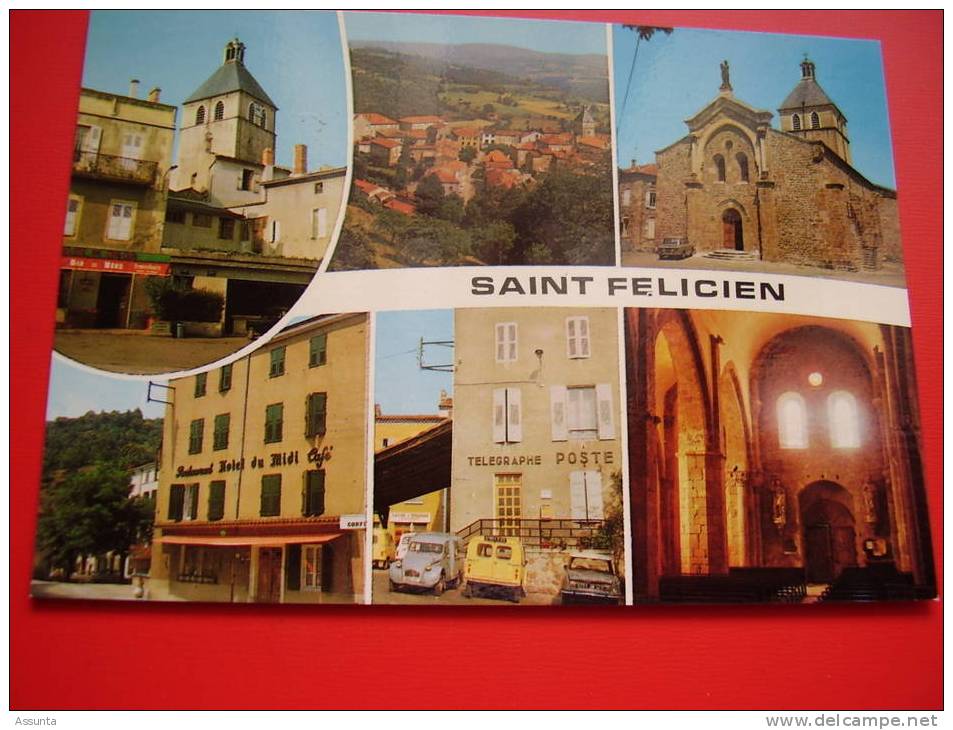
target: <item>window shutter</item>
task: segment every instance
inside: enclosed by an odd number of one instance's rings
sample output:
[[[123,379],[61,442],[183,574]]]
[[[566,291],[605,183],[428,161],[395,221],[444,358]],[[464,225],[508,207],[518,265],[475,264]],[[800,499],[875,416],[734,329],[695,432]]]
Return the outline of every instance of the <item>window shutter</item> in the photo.
[[[598,416],[598,437],[600,440],[615,439],[615,434],[613,412],[613,402],[611,386],[608,384],[597,384],[596,389]]]
[[[99,149],[101,140],[102,128],[95,126],[90,126],[88,134],[85,137],[85,143],[84,150],[91,153],[97,153]]]
[[[521,391],[517,388],[506,388],[507,423],[506,440],[509,442],[518,442],[522,441],[521,410]]]
[[[286,561],[285,559],[287,580],[286,587],[289,590],[300,590],[301,562],[301,546],[298,544],[288,544],[286,547]]]
[[[583,472],[585,481],[588,519],[600,520],[604,520],[603,490],[602,492],[601,472],[593,470]]]
[[[496,360],[500,362],[504,361],[506,353],[505,336],[505,326],[501,324],[497,324],[495,329],[496,341]]]
[[[208,502],[207,520],[212,521],[221,519],[224,515],[224,502],[225,482],[216,480],[210,483]]]
[[[168,519],[172,521],[181,521],[183,515],[184,499],[184,485],[178,484],[173,484],[170,489],[170,493]]]
[[[506,439],[506,388],[500,388],[493,391],[493,441],[496,443],[504,443]]]
[[[578,351],[580,357],[588,358],[590,354],[589,322],[588,317],[580,317],[577,322]]]
[[[310,481],[309,472],[305,471],[302,475],[301,497],[302,501],[301,505],[301,513],[304,517],[309,515],[308,509],[309,491]]]
[[[325,510],[325,472],[322,470],[312,470],[307,472],[308,486],[308,516],[319,516],[323,514]]]
[[[582,520],[586,518],[586,506],[585,481],[584,472],[580,471],[574,471],[570,473],[570,510],[571,518],[575,520]]]
[[[550,386],[551,410],[551,419],[552,441],[568,441],[567,416],[567,387],[559,385]]]
[[[566,319],[567,325],[567,335],[568,357],[573,358],[577,357],[576,328],[576,319],[571,317]]]
[[[194,520],[197,519],[198,509],[199,487],[198,483],[191,485],[191,490],[190,498],[191,496],[190,509],[190,519]]]

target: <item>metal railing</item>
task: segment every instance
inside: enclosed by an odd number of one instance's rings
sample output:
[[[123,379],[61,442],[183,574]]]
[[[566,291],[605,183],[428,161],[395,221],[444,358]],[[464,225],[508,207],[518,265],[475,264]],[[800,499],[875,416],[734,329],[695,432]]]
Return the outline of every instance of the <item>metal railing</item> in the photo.
[[[158,162],[142,160],[80,150],[76,150],[74,154],[73,165],[74,172],[88,176],[147,185],[152,184],[155,179]]]
[[[499,518],[497,519],[480,519],[456,532],[466,546],[473,537],[484,536],[501,536],[518,538],[524,547],[558,550],[575,549],[588,549],[599,539],[604,520],[546,519]]]

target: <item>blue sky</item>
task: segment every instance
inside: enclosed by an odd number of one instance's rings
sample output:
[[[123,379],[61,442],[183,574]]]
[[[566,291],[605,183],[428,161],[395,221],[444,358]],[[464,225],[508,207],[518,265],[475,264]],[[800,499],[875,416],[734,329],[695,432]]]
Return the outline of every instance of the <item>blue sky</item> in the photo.
[[[163,404],[146,402],[148,378],[140,379],[110,375],[73,364],[68,360],[55,356],[52,360],[46,415],[47,420],[63,417],[79,417],[88,412],[128,411],[139,407],[145,418],[161,418],[164,414]],[[159,389],[153,395],[164,398]],[[153,382],[166,383],[153,378]]]
[[[509,45],[544,52],[582,54],[606,54],[605,24],[519,19],[503,19],[467,16],[390,13],[361,13],[349,12],[344,15],[348,40],[384,40],[398,42],[423,42],[453,44],[470,43],[483,43]]]
[[[245,65],[279,107],[277,122],[278,143],[276,152],[278,164],[291,165],[293,144],[308,144],[310,169],[323,164],[341,166],[347,163],[347,109],[343,60],[337,16],[334,12],[166,11],[96,11],[91,14],[83,79],[84,86],[109,92],[127,94],[131,77],[140,79],[140,98],[156,85],[162,89],[161,101],[178,106],[221,65],[224,45],[236,35],[246,44]]]
[[[805,52],[816,65],[816,80],[846,116],[854,167],[875,183],[895,187],[895,181],[880,43],[873,41],[787,35],[683,29],[677,28],[672,35],[657,34],[649,41],[640,43],[634,72],[629,83],[636,38],[635,33],[620,26],[613,27],[614,76],[618,133],[618,158],[622,166],[628,166],[633,158],[642,164],[654,161],[654,152],[680,139],[688,132],[684,121],[716,98],[721,81],[719,63],[728,59],[735,98],[774,113],[773,127],[778,128],[777,107],[801,78],[800,64]],[[630,94],[623,113],[627,84]]]
[[[453,310],[427,310],[425,311],[379,312],[376,319],[375,402],[381,406],[383,414],[436,414],[441,388],[452,395],[452,373],[421,370],[418,366],[417,350],[421,337],[426,341],[453,340]],[[453,362],[453,349],[444,347],[427,347],[425,363],[444,364]]]

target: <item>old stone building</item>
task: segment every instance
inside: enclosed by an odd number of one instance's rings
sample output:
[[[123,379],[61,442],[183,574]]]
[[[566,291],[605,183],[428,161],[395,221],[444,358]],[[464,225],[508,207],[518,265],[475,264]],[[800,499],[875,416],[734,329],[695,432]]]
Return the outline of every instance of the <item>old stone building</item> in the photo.
[[[287,327],[254,353],[211,371],[173,380],[165,416],[156,516],[148,590],[152,599],[252,602],[352,602],[362,597],[367,439],[367,372],[368,332],[366,314],[322,315]]]
[[[830,587],[824,597],[929,597],[936,589],[920,453],[919,419],[909,329],[863,322],[747,312],[626,309],[627,380],[634,595],[637,601],[678,600],[709,601],[803,599],[808,584]]]
[[[668,238],[687,238],[697,253],[719,252],[723,255],[839,270],[877,270],[887,263],[902,262],[895,191],[871,182],[852,166],[845,116],[817,82],[815,64],[805,58],[801,65],[802,78],[779,106],[780,130],[772,126],[773,113],[753,107],[735,97],[725,62],[718,96],[685,121],[689,134],[657,152],[655,242]],[[630,235],[632,250],[651,249],[651,241],[644,238],[640,242]]]
[[[654,252],[656,248],[656,187],[657,169],[656,165],[637,165],[633,159],[631,167],[619,170],[620,239],[622,251],[647,251]]]

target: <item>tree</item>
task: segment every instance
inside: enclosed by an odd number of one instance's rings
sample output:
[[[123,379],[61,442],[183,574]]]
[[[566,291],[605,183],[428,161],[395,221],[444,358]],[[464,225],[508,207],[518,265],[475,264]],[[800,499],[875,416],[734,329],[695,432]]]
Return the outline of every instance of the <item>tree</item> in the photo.
[[[444,196],[433,216],[459,225],[464,217],[464,204],[462,199],[459,195],[453,194]]]
[[[416,208],[420,214],[433,216],[437,211],[444,198],[444,192],[443,187],[435,174],[431,174],[424,177],[417,186],[415,193],[417,203]]]
[[[83,555],[100,555],[111,551],[118,553],[123,561],[133,543],[151,538],[153,511],[151,500],[129,499],[130,483],[128,473],[115,465],[101,462],[91,467],[72,472],[62,479],[46,485],[41,493],[41,506],[38,526],[37,547],[53,567],[61,568],[68,580],[77,558]]]
[[[378,233],[387,240],[392,245],[396,246],[403,232],[405,231],[409,224],[408,216],[389,209],[381,209],[377,214],[373,224],[374,232]]]
[[[458,155],[458,159],[468,164],[472,162],[475,158],[477,154],[477,150],[473,147],[468,146],[466,147],[462,147]]]
[[[362,230],[345,225],[338,240],[333,256],[331,270],[351,270],[374,269],[376,266],[371,243],[366,233]]]
[[[516,231],[508,221],[498,221],[473,229],[472,235],[474,253],[482,262],[492,265],[501,265],[506,263],[508,255],[512,249],[516,239]]]
[[[611,552],[618,566],[624,565],[625,556],[624,513],[621,472],[617,471],[611,475],[610,489],[604,490],[603,497],[604,503],[603,507],[604,519],[596,534],[591,540],[588,547]]]
[[[469,234],[457,226],[447,221],[423,216],[414,216],[401,236],[400,247],[401,254],[410,265],[455,265],[460,263],[471,254],[471,240]]]

